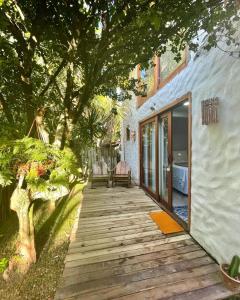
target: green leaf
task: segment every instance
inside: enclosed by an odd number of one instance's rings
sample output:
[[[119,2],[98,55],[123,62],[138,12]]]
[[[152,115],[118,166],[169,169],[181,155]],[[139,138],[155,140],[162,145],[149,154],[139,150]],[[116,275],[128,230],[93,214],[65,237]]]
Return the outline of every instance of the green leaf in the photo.
[[[151,19],[153,25],[156,30],[158,30],[160,28],[161,20],[159,16],[157,15],[153,15],[152,17],[152,21]]]
[[[4,186],[3,187],[10,185],[12,182],[13,178],[10,173],[4,172],[6,173],[1,173],[0,171],[0,186]]]
[[[0,273],[2,273],[7,269],[9,261],[7,258],[3,258],[1,259],[0,260]]]
[[[31,33],[29,32],[25,32],[24,34],[25,38],[29,39],[31,35]]]

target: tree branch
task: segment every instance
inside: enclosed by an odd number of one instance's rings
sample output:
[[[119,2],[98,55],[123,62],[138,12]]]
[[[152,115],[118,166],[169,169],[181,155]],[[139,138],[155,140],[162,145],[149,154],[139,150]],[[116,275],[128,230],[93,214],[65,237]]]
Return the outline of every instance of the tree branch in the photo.
[[[47,60],[44,53],[43,49],[40,47],[38,47],[42,57],[45,64],[45,67],[47,75],[50,76],[49,69],[48,71],[47,64]],[[56,80],[56,78],[54,78],[54,84],[59,95],[62,100],[64,101],[64,98],[62,93]]]
[[[17,40],[24,48],[27,47],[26,41],[25,41],[23,32],[21,30],[18,26],[12,19],[8,13],[4,13],[3,15],[7,21],[9,26],[8,27],[13,36],[17,39]]]
[[[51,76],[48,82],[41,92],[39,94],[40,97],[44,95],[52,84],[55,82],[56,78],[62,70],[67,64],[68,63],[67,59],[64,58],[54,74]]]

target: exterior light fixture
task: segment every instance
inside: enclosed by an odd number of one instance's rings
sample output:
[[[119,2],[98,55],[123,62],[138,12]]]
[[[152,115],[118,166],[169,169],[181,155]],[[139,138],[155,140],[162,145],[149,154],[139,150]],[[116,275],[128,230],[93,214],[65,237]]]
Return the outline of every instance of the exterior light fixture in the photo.
[[[186,102],[185,101],[183,105],[185,106],[189,106],[189,101]]]

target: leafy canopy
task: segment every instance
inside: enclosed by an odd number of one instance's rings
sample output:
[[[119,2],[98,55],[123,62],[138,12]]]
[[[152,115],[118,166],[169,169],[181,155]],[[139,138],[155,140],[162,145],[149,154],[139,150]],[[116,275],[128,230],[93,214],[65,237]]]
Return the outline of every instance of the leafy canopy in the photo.
[[[75,125],[83,117],[84,111],[97,95],[107,96],[113,99],[124,100],[131,97],[131,92],[139,94],[139,80],[128,74],[140,63],[143,68],[147,68],[150,60],[154,55],[160,55],[166,51],[167,46],[171,41],[171,50],[177,55],[188,44],[190,49],[196,50],[199,44],[192,40],[202,31],[209,35],[207,48],[217,45],[220,36],[224,36],[228,44],[233,42],[234,27],[233,23],[239,20],[234,0],[177,0],[173,1],[165,0],[134,0],[128,1],[110,0],[71,0],[67,1],[59,0],[5,0],[1,0],[0,12],[0,113],[1,119],[0,134],[3,130],[10,132],[13,138],[19,138],[29,129],[36,110],[41,106],[47,107],[48,114],[46,121],[52,135],[56,129],[60,115],[71,119]],[[122,93],[116,92],[119,87]]]

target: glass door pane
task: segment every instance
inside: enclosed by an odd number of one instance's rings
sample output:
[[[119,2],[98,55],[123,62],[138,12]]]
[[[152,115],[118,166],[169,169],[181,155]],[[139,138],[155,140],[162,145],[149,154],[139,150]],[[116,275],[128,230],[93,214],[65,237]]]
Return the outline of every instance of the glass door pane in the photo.
[[[172,204],[173,212],[182,220],[187,223],[188,221],[188,209],[189,169],[188,157],[189,137],[188,129],[189,125],[189,103],[190,102],[186,101],[173,108],[172,113],[172,148],[173,152],[172,173]]]
[[[155,122],[151,122],[144,125],[142,127],[142,181],[143,185],[151,191],[155,193],[156,191],[156,161],[155,156],[156,158],[155,141],[155,131],[156,129]]]
[[[170,162],[171,154],[171,138],[170,136],[171,132],[170,128],[171,124],[171,114],[169,113],[165,115],[160,119],[159,128],[159,188],[160,198],[164,204],[170,208],[171,206],[171,160]]]
[[[148,162],[149,154],[148,136],[148,125],[144,125],[142,131],[142,156],[143,174],[143,183],[147,188],[148,184],[148,180],[149,176],[148,168],[149,160]]]
[[[150,189],[154,192],[156,192],[156,163],[155,156],[156,158],[155,139],[155,123],[151,123],[152,126],[150,128],[150,151],[151,151],[149,168],[150,170],[150,180],[149,185]]]

